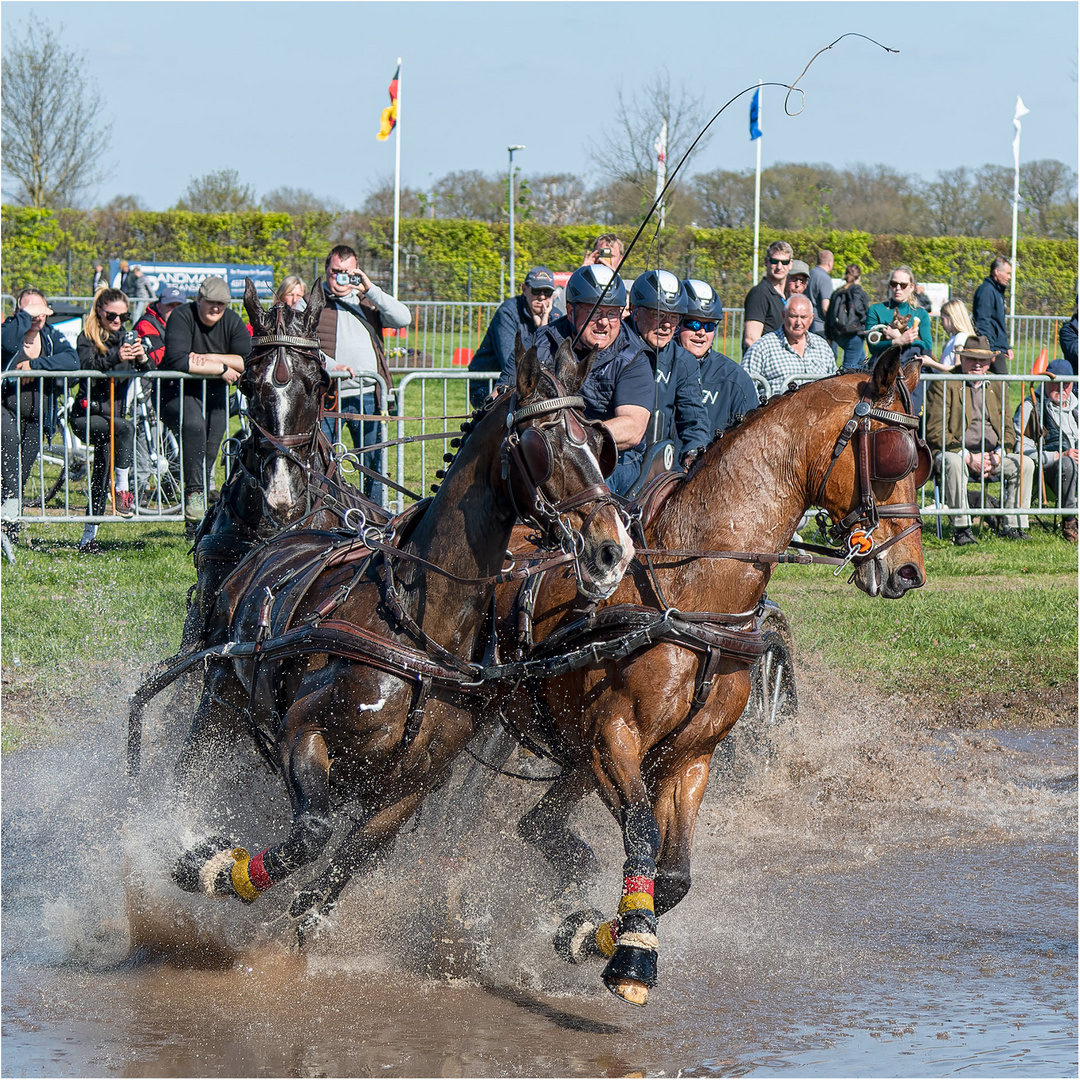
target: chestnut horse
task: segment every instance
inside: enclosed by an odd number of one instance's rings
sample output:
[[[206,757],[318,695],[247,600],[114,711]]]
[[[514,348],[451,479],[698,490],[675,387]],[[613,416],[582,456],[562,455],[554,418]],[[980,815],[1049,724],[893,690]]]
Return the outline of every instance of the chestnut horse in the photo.
[[[557,355],[555,372],[542,369],[532,348],[518,359],[516,389],[494,399],[474,418],[435,498],[386,545],[374,529],[351,541],[318,532],[285,533],[252,553],[225,584],[216,617],[231,626],[231,641],[192,658],[212,660],[199,713],[204,717],[227,704],[238,714],[251,711],[291,795],[293,822],[288,838],[251,858],[228,838],[215,836],[182,855],[172,874],[181,888],[250,900],[318,857],[331,838],[331,809],[348,803],[353,827],[322,874],[297,896],[291,908],[300,935],[325,914],[353,873],[371,862],[415,811],[426,793],[447,778],[451,761],[474,734],[484,632],[490,624],[493,593],[514,523],[522,516],[565,552],[558,562],[573,563],[577,581],[572,591],[598,601],[615,590],[634,552],[618,505],[603,481],[615,463],[615,446],[605,427],[583,421],[578,390],[590,369],[592,355],[579,362],[568,344]],[[180,762],[181,775],[198,776],[213,762],[217,725],[201,725],[199,714]]]
[[[901,410],[920,373],[917,362],[901,372],[899,349],[889,349],[870,374],[839,374],[774,398],[712,445],[645,528],[646,550],[651,570],[641,565],[641,552],[617,591],[583,619],[571,585],[557,574],[547,573],[534,599],[535,657],[564,660],[577,644],[597,645],[622,627],[634,630],[663,619],[670,629],[628,655],[626,646],[565,675],[524,679],[501,704],[506,724],[529,747],[548,751],[565,769],[534,809],[519,821],[519,833],[551,859],[563,884],[593,880],[599,870],[593,851],[569,828],[569,814],[583,797],[596,790],[621,825],[626,856],[623,893],[616,917],[607,921],[597,912],[579,912],[565,920],[555,940],[561,956],[574,963],[589,955],[608,957],[602,979],[617,996],[642,1005],[656,980],[657,917],[675,906],[690,889],[691,840],[714,749],[744,711],[751,685],[749,668],[761,647],[755,644],[754,616],[777,561],[797,561],[784,553],[805,510],[817,504],[833,522],[832,537],[854,555],[853,582],[868,595],[896,599],[925,582],[915,490],[929,472],[929,453],[912,434],[918,422]],[[499,589],[500,634],[504,649],[514,649],[521,609],[517,585]]]
[[[222,582],[252,548],[287,527],[330,528],[343,523],[343,512],[351,507],[361,509],[369,520],[384,522],[389,515],[341,477],[321,426],[323,397],[330,381],[320,355],[316,329],[325,300],[318,281],[308,298],[308,306],[302,313],[281,303],[266,311],[250,278],[245,285],[244,303],[254,334],[252,351],[237,387],[247,398],[252,431],[242,444],[218,499],[202,521],[193,546],[197,580],[183,630],[181,652],[189,652],[206,647],[217,639],[210,621]]]

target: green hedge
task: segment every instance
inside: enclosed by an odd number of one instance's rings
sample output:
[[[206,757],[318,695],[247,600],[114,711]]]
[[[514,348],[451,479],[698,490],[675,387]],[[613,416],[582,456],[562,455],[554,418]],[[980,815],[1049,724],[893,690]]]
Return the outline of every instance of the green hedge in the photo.
[[[51,211],[4,206],[2,210],[2,287],[8,294],[31,282],[52,295],[66,292],[69,251],[73,293],[86,293],[94,260],[122,256],[132,261],[176,260],[272,263],[279,278],[290,272],[309,278],[333,242],[347,242],[357,248],[363,265],[384,280],[389,273],[393,222],[385,218],[315,213],[299,217],[258,213],[208,215],[185,212]],[[760,253],[775,239],[787,239],[798,257],[813,265],[819,247],[834,251],[837,276],[848,261],[861,264],[867,289],[874,297],[883,295],[885,276],[894,264],[910,264],[919,280],[948,282],[954,294],[969,302],[993,255],[1010,253],[1010,239],[886,235],[828,230],[785,232],[762,228]],[[409,218],[401,221],[401,295],[410,299],[497,300],[510,283],[504,279],[509,227],[504,223]],[[683,275],[696,275],[717,285],[725,306],[741,306],[752,272],[752,234],[751,230],[657,229],[647,228],[625,267],[630,276],[658,263]],[[1066,314],[1076,303],[1078,261],[1076,241],[1023,239],[1018,242],[1017,310],[1027,314]],[[600,226],[547,226],[524,221],[515,228],[516,262],[519,279],[529,266],[542,263],[557,271],[575,268]],[[610,229],[628,243],[636,230],[628,225]]]

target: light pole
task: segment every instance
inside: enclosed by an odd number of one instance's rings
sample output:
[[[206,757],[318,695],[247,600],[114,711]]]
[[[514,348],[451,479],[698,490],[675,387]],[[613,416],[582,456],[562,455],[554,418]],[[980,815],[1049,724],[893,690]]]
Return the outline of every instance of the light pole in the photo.
[[[508,145],[509,160],[508,177],[509,240],[509,272],[510,282],[509,295],[514,296],[516,292],[515,265],[514,216],[514,191],[513,156],[515,151],[524,150],[525,145]]]

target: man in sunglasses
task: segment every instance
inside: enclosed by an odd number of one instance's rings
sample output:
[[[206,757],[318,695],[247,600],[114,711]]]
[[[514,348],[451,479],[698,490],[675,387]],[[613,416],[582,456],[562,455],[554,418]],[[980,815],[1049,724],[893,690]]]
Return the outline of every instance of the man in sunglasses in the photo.
[[[759,406],[759,393],[753,380],[741,366],[725,355],[713,349],[719,317],[723,316],[720,301],[715,291],[708,283],[697,279],[686,279],[683,284],[687,299],[687,310],[682,320],[678,334],[679,344],[697,360],[703,403],[708,414],[710,439],[734,425],[738,419]]]
[[[764,334],[779,329],[783,318],[786,279],[792,262],[792,247],[784,241],[775,241],[766,249],[766,270],[763,279],[749,291],[745,299],[744,316],[743,354]]]
[[[655,376],[655,397],[645,443],[649,446],[669,440],[673,441],[679,463],[685,469],[707,445],[711,437],[707,412],[704,406],[695,358],[678,344],[675,337],[688,304],[682,284],[674,274],[663,270],[651,270],[636,278],[630,293],[630,325],[648,347],[648,356]]]
[[[515,340],[519,340],[523,350],[531,346],[538,330],[561,317],[564,313],[554,305],[555,278],[552,272],[543,265],[531,269],[525,277],[521,294],[507,300],[496,310],[482,342],[468,366],[469,372],[490,372],[498,374],[498,382],[512,385],[515,380]],[[470,401],[477,408],[488,394],[493,380],[470,381]]]

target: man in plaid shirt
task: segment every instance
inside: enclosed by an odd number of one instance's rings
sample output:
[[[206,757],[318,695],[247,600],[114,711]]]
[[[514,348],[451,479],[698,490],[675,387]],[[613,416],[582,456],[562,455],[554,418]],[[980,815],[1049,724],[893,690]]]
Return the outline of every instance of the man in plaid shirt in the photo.
[[[836,361],[825,339],[809,332],[814,313],[810,300],[803,294],[792,294],[784,310],[781,328],[765,334],[752,345],[743,358],[742,365],[750,375],[764,378],[769,384],[769,397],[784,392],[789,382],[797,376],[819,378],[836,372]]]

